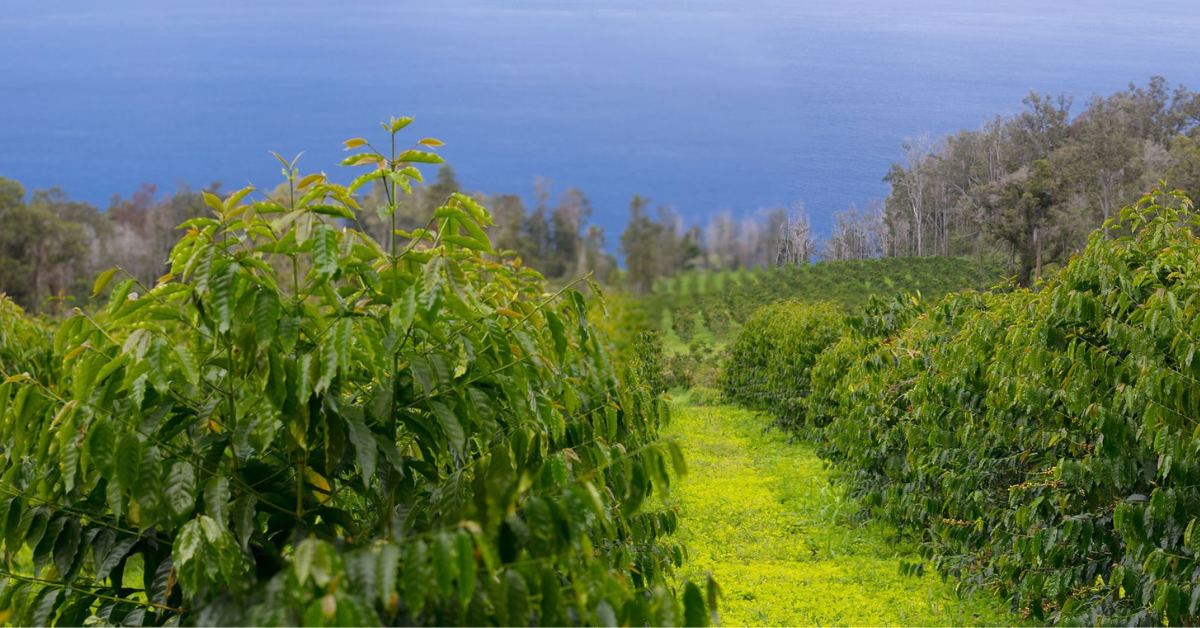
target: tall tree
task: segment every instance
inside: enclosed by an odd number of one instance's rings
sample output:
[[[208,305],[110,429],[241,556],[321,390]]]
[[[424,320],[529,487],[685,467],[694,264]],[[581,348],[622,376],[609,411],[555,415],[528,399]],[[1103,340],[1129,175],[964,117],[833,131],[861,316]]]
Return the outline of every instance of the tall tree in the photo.
[[[777,263],[781,265],[787,264],[796,265],[806,264],[810,261],[816,244],[809,218],[803,204],[798,202],[788,211],[785,221],[780,225],[781,235],[779,241]]]
[[[32,201],[26,204],[24,188],[17,182],[0,178],[0,262],[0,292],[6,293],[21,305],[33,309],[42,309],[46,304],[46,299],[53,296],[65,296],[74,291],[76,281],[84,274],[91,249],[88,234],[79,220],[87,219],[90,205],[72,202],[58,189],[35,192]],[[52,309],[58,310],[60,305],[56,302]],[[95,208],[90,208],[90,213],[95,214]]]
[[[1067,234],[1055,230],[1069,224],[1063,213],[1066,206],[1062,183],[1047,160],[1036,160],[1030,168],[1023,168],[1002,181],[988,185],[981,197],[981,205],[986,208],[986,229],[994,239],[1009,246],[1016,256],[1018,269],[1017,280],[1023,286],[1031,285],[1033,280],[1040,277],[1043,257],[1048,248],[1061,246]]]
[[[629,209],[630,218],[620,240],[620,249],[624,256],[631,289],[639,295],[649,292],[658,273],[658,240],[661,230],[661,225],[650,218],[647,208],[651,200],[635,194],[631,201]]]

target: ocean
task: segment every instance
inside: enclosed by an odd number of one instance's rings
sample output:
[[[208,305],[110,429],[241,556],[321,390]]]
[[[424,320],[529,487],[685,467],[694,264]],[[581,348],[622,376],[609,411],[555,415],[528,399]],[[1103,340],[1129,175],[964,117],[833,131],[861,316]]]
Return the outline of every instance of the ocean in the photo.
[[[201,3],[122,0],[108,2],[4,0],[0,13],[0,172],[32,189],[60,186],[71,196],[105,207],[113,194],[127,195],[145,181],[169,192],[185,180],[195,189],[219,180],[228,189],[275,186],[281,179],[272,150],[289,157],[304,150],[299,166],[347,181],[353,175],[339,165],[342,139],[383,137],[378,122],[392,116],[415,116],[405,138],[436,137],[467,190],[521,194],[532,204],[535,177],[548,178],[555,196],[569,186],[583,189],[614,250],[634,193],[673,207],[689,222],[703,223],[721,210],[743,215],[767,207],[803,202],[819,231],[827,231],[833,211],[887,195],[883,178],[906,138],[979,127],[989,115],[1017,113],[1028,91],[1074,94],[1077,111],[1091,94],[1107,94],[1156,75],[1200,90],[1200,7],[1185,1],[955,1],[697,0],[344,2],[214,0]]]

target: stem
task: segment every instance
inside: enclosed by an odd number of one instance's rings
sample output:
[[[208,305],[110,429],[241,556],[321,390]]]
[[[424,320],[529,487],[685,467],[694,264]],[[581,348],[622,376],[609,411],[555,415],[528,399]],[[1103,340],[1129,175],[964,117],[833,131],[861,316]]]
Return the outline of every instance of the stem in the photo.
[[[295,516],[298,524],[303,519],[303,501],[304,479],[304,472],[306,468],[305,460],[302,456],[299,462],[299,470],[297,476],[297,490]]]
[[[395,214],[398,208],[398,194],[396,190],[396,184],[389,176],[389,180],[385,184],[385,190],[390,186],[391,192],[389,201],[391,205],[390,210],[390,221],[391,225],[390,238],[391,245],[390,247],[391,261],[393,269],[392,300],[396,299],[398,272],[396,257],[396,219]],[[388,168],[395,172],[395,159],[396,155],[395,142],[395,133],[393,132],[391,136],[391,157],[388,164]]]

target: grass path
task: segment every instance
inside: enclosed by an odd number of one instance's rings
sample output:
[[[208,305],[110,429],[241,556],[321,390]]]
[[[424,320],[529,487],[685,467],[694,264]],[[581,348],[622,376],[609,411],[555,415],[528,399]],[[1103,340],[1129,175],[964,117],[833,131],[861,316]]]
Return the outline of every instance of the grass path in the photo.
[[[899,560],[918,561],[910,549],[889,543],[887,531],[878,527],[853,527],[840,523],[852,509],[809,445],[789,444],[777,431],[763,433],[768,424],[766,417],[733,407],[688,407],[678,404],[668,433],[680,437],[688,460],[689,474],[672,489],[671,500],[683,509],[679,534],[691,554],[684,573],[712,572],[723,592],[720,615],[722,625],[999,625],[1012,623],[1015,618],[1000,611],[998,601],[982,594],[968,600],[958,599],[950,586],[934,575],[919,577],[899,575]]]

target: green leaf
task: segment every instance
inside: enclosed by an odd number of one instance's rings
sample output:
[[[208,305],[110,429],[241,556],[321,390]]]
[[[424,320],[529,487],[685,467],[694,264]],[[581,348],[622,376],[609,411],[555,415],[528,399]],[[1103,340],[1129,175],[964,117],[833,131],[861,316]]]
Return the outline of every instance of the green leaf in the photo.
[[[706,627],[710,625],[708,613],[705,606],[704,597],[699,588],[694,582],[689,581],[685,584],[683,597],[684,613],[684,625],[690,627]]]
[[[529,595],[528,588],[522,576],[516,571],[510,569],[506,570],[505,581],[508,590],[507,609],[510,622],[515,625],[530,625]]]
[[[149,600],[152,604],[165,605],[175,578],[174,571],[174,563],[169,555],[159,562],[153,573],[149,590],[147,591]]]
[[[349,166],[360,165],[360,162],[367,163],[376,163],[380,158],[380,156],[374,153],[359,153],[347,157],[340,162],[340,166]],[[354,187],[350,189],[353,191]]]
[[[110,480],[114,479],[117,449],[115,429],[107,417],[101,417],[92,423],[87,439],[86,444],[90,458],[102,477]]]
[[[392,118],[390,125],[390,132],[394,134],[406,127],[415,119],[411,117],[403,117],[399,118]]]
[[[404,578],[400,581],[401,590],[401,596],[413,613],[420,613],[426,602],[426,594],[431,577],[427,570],[427,545],[423,540],[407,543],[407,550],[404,560]]]
[[[107,311],[109,316],[113,316],[117,311],[125,302],[135,284],[134,279],[127,279],[117,284],[110,295]]]
[[[194,468],[190,462],[178,461],[172,464],[164,489],[164,493],[169,511],[175,519],[181,519],[190,514],[195,504],[195,497],[196,485]]]
[[[667,443],[669,449],[672,462],[672,466],[676,474],[681,477],[687,475],[687,468],[686,461],[681,448],[676,441],[672,440]]]
[[[97,297],[106,287],[119,269],[119,268],[114,267],[103,272],[98,276],[94,284],[91,298]]]
[[[121,488],[131,489],[138,483],[139,468],[142,457],[142,445],[134,432],[126,432],[120,439],[117,446],[116,469],[116,475]]]
[[[185,344],[177,344],[174,348],[175,352],[179,359],[180,370],[184,375],[187,382],[194,386],[198,386],[200,379],[200,373],[195,357]]]
[[[226,211],[230,210],[238,206],[238,205],[246,196],[255,191],[255,187],[249,186],[234,192],[224,200],[223,205]]]
[[[46,563],[51,560],[56,543],[68,520],[67,516],[58,516],[48,521],[41,534],[35,533],[26,541],[32,548],[33,569],[35,577],[39,576]]]
[[[411,195],[412,191],[411,184],[407,176],[399,172],[391,171],[386,171],[387,177],[390,180],[406,193]]]
[[[359,466],[364,487],[369,490],[371,481],[375,475],[378,451],[375,441],[369,428],[365,425],[361,412],[355,413],[345,412],[343,415],[349,431],[349,437],[355,448],[357,462]]]
[[[457,564],[457,596],[461,606],[466,607],[472,599],[476,585],[476,578],[475,545],[471,535],[461,530],[455,537]]]
[[[142,447],[136,483],[131,488],[135,499],[142,512],[142,520],[140,524],[144,528],[149,527],[156,517],[160,503],[160,498],[162,479],[161,455],[157,447],[151,445]]]
[[[435,578],[439,595],[444,598],[449,598],[455,590],[454,583],[458,577],[454,543],[450,534],[442,533],[437,536],[433,544],[433,562]]]
[[[415,163],[438,164],[444,163],[444,159],[433,153],[415,150],[408,150],[401,153],[397,156],[396,161],[400,163]]]
[[[224,205],[220,198],[209,192],[205,191],[202,192],[205,203],[213,209],[219,214],[223,214],[225,210]]]
[[[237,278],[240,273],[240,265],[236,262],[224,262],[217,270],[211,282],[213,313],[219,334],[228,332],[232,323],[233,315],[236,302]]]
[[[385,175],[387,171],[382,169],[376,169],[355,178],[351,183],[348,188],[352,193],[367,183],[374,180],[379,179]],[[344,161],[342,165],[350,165]],[[346,161],[350,161],[355,158],[350,158]]]
[[[421,293],[417,298],[418,311],[425,320],[431,323],[436,319],[444,297],[444,275],[441,271],[443,258],[439,256],[432,259],[424,266],[423,285]]]
[[[73,579],[81,542],[81,527],[80,522],[75,516],[67,520],[62,532],[58,536],[54,546],[54,563],[60,578],[67,579]]]
[[[317,586],[324,587],[330,583],[335,575],[335,563],[333,550],[326,542],[313,538],[308,538],[300,542],[296,547],[293,557],[292,565],[298,584],[303,585],[310,577]]]
[[[216,476],[211,478],[205,483],[204,494],[205,514],[214,521],[219,528],[224,529],[228,527],[228,505],[231,497],[228,476]]]
[[[239,541],[243,551],[248,551],[250,541],[255,530],[254,520],[256,515],[257,497],[251,494],[245,494],[234,502],[232,513],[234,531]]]
[[[37,626],[43,626],[48,625],[50,619],[63,596],[63,590],[52,587],[46,587],[41,590],[35,598],[35,602],[33,605],[34,611],[30,620],[30,625]]]
[[[415,284],[409,286],[405,289],[404,294],[392,304],[390,311],[390,319],[393,331],[404,331],[408,330],[412,323],[417,311]]]
[[[153,336],[150,330],[145,328],[134,329],[124,343],[122,349],[122,354],[132,355],[135,362],[141,361],[145,356],[148,350]]]
[[[463,428],[457,417],[454,413],[447,405],[432,399],[429,403],[447,438],[456,451],[462,452],[465,442],[465,433]]]
[[[555,348],[555,352],[560,360],[565,360],[568,344],[564,326],[557,314],[547,308],[544,312],[547,324],[551,333]]]
[[[355,220],[355,215],[352,210],[344,206],[339,205],[317,204],[308,206],[309,210],[315,213],[348,220]]]
[[[494,254],[490,245],[486,242],[472,238],[456,235],[443,235],[442,240],[448,243],[463,247],[469,250],[491,254]]]
[[[396,591],[396,577],[401,551],[396,545],[389,543],[379,548],[376,564],[377,568],[375,581],[377,582],[379,602],[389,609],[393,603],[393,595]]]
[[[314,270],[320,278],[327,281],[333,277],[338,271],[338,242],[336,232],[327,225],[321,224],[316,229],[313,236],[313,254]]]
[[[485,208],[469,195],[459,192],[455,192],[451,196],[462,204],[473,220],[481,224],[491,224],[491,217]]]
[[[255,327],[255,337],[257,346],[261,349],[269,345],[275,337],[280,321],[280,312],[281,308],[278,294],[273,290],[265,289],[257,291],[252,316]]]

